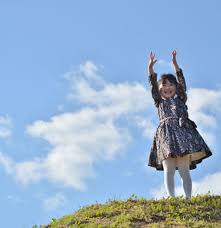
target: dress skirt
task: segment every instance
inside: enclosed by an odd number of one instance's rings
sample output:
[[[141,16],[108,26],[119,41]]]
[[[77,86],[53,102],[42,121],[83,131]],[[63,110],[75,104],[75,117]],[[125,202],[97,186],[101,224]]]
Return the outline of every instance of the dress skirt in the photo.
[[[189,119],[185,120],[185,122],[181,125],[179,119],[175,118],[169,118],[162,121],[157,129],[156,133],[154,137],[149,157],[148,166],[154,167],[158,170],[163,170],[162,161],[170,157],[176,157],[183,156],[189,153],[190,163],[190,169],[195,169],[197,164],[201,162],[204,159],[212,155],[211,151],[198,131],[195,123]]]

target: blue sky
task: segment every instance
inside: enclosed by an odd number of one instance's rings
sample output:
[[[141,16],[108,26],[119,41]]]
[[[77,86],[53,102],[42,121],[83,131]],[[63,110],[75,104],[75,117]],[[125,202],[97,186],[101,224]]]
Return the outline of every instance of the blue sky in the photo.
[[[197,123],[199,130],[213,151],[213,156],[202,163],[191,173],[194,185],[194,194],[210,191],[216,194],[221,194],[221,188],[217,184],[221,179],[221,167],[215,162],[221,158],[219,140],[220,136],[221,92],[221,83],[219,71],[221,46],[220,15],[221,4],[218,0],[210,1],[158,1],[115,1],[70,1],[29,1],[0,1],[1,40],[0,45],[0,73],[1,77],[0,90],[0,168],[1,190],[0,199],[1,227],[30,227],[35,224],[48,224],[52,218],[57,218],[70,213],[82,206],[115,198],[125,199],[133,194],[149,198],[163,196],[163,172],[158,172],[145,165],[158,120],[147,82],[146,67],[150,50],[154,51],[158,60],[156,67],[157,73],[174,72],[170,65],[172,49],[178,50],[177,59],[184,71],[188,88],[188,105],[191,118]],[[179,177],[177,174],[177,193],[182,194]]]

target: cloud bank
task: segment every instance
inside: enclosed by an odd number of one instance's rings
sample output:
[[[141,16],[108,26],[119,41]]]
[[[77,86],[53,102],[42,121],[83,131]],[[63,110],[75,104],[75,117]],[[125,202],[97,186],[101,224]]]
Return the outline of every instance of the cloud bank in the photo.
[[[23,184],[27,184],[43,180],[47,180],[53,183],[59,183],[66,187],[70,187],[83,192],[86,188],[86,180],[95,176],[94,164],[103,160],[111,160],[123,155],[130,144],[132,140],[131,133],[128,127],[125,119],[144,111],[147,109],[148,105],[152,106],[152,101],[145,88],[140,83],[122,83],[114,84],[105,82],[100,75],[99,69],[93,62],[87,62],[81,65],[78,69],[65,74],[65,78],[69,81],[71,89],[67,99],[74,104],[77,102],[81,104],[82,108],[75,112],[64,113],[54,116],[48,121],[39,120],[26,127],[26,132],[33,137],[40,138],[46,141],[52,148],[45,157],[34,158],[33,160],[21,162],[15,162],[4,154],[0,155],[0,162],[5,168],[8,174],[15,176],[16,180]]]

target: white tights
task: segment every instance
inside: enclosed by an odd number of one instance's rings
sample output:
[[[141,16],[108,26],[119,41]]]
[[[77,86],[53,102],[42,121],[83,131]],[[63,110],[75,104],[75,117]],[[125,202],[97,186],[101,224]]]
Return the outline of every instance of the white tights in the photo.
[[[182,180],[183,187],[185,194],[186,198],[191,198],[192,186],[192,182],[189,170],[189,155],[184,155],[186,156],[174,158],[170,158],[163,160],[162,165],[163,163],[164,173],[164,182],[167,192],[169,196],[175,196],[174,189],[174,175],[177,167]]]

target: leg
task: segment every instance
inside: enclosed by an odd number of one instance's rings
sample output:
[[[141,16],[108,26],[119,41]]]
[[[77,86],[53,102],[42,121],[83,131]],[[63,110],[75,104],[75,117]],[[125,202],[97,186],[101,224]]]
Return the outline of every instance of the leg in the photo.
[[[164,160],[163,159],[162,165],[163,163],[164,173],[164,182],[166,190],[169,196],[175,196],[174,191],[174,176],[176,168],[175,158],[169,158]]]
[[[177,158],[177,164],[179,172],[179,173],[181,177],[186,198],[190,199],[191,198],[192,188],[192,182],[189,170],[189,155],[185,155],[185,156]]]

